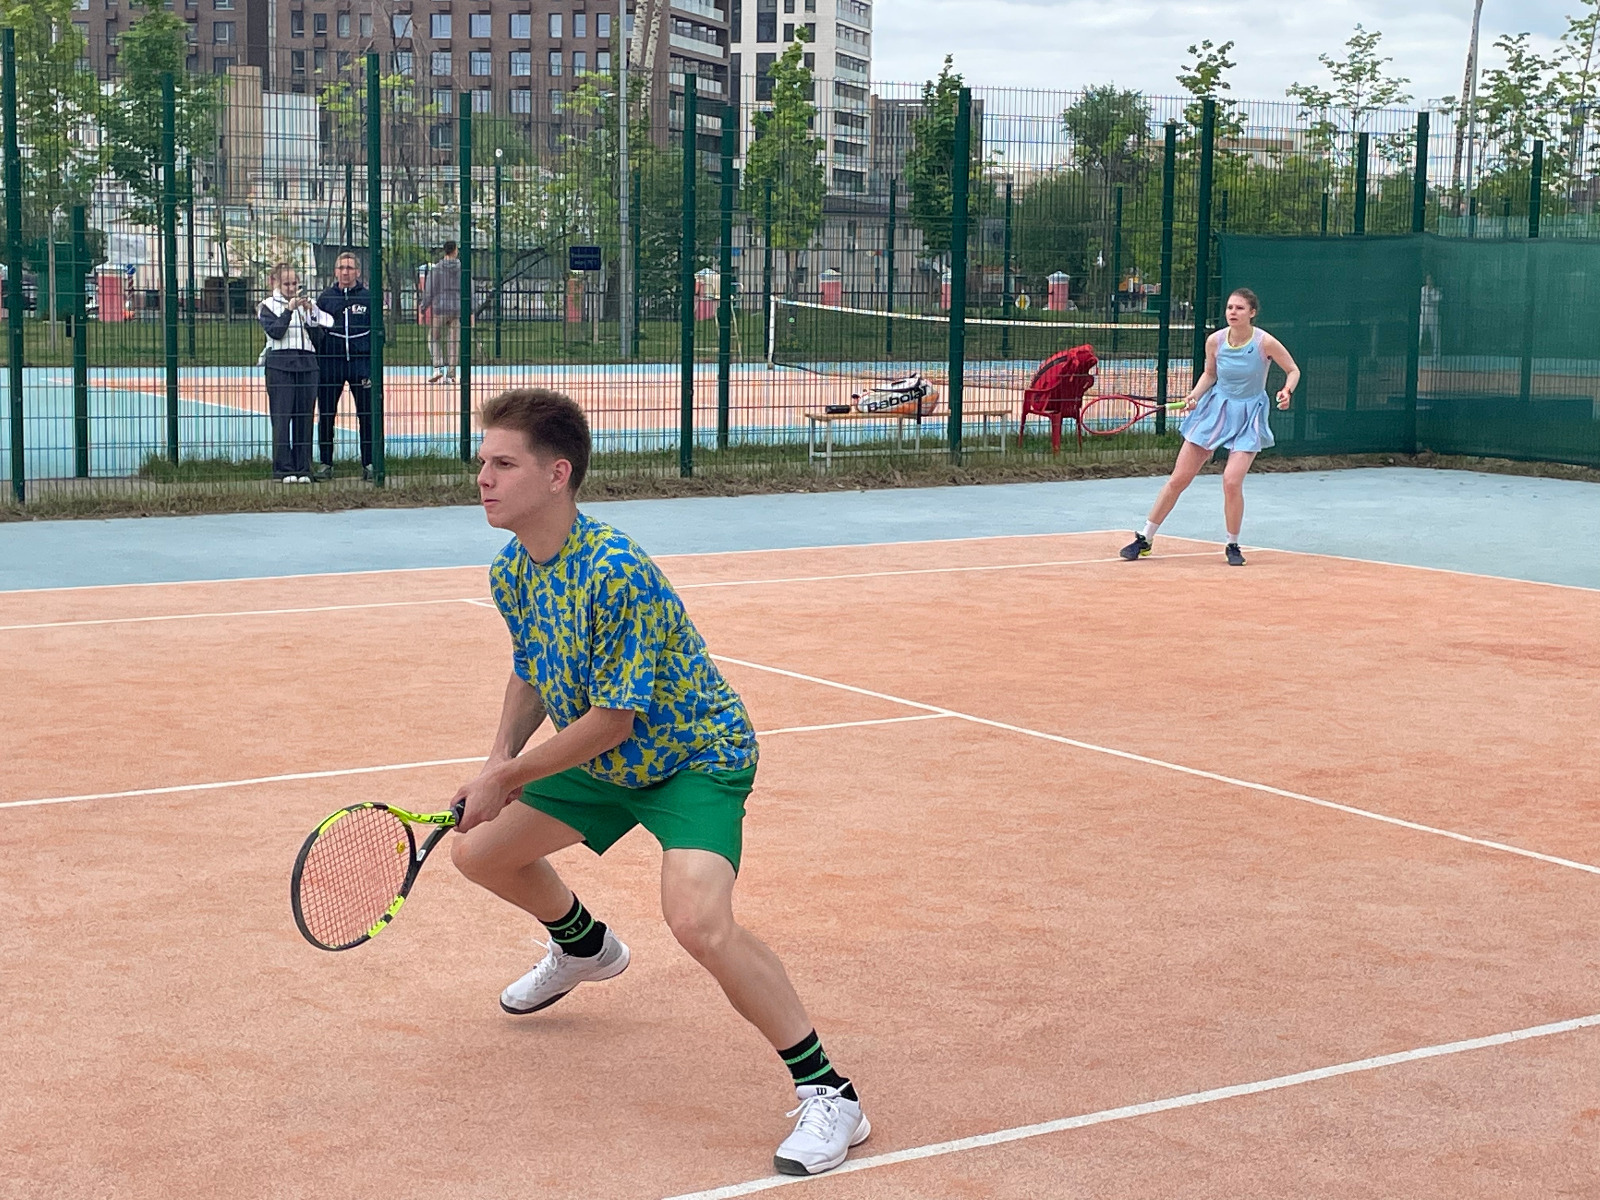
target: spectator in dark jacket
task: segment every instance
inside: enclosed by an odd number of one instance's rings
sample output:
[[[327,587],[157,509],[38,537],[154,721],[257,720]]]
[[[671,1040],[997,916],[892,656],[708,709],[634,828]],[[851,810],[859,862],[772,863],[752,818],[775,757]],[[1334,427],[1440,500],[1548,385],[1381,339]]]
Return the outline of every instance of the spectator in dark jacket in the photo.
[[[298,271],[287,263],[276,263],[268,277],[271,294],[258,306],[258,319],[268,339],[263,359],[273,437],[273,477],[284,484],[311,483],[311,428],[318,377],[318,361],[311,328],[331,326],[332,320],[314,302],[300,295]]]
[[[337,407],[347,383],[353,398],[358,422],[360,454],[364,478],[372,478],[371,331],[372,299],[368,288],[358,277],[359,265],[354,254],[341,253],[335,267],[336,282],[321,294],[316,306],[331,318],[332,324],[322,335],[319,358],[320,378],[317,401],[317,415],[320,462],[316,469],[316,479],[332,478]]]
[[[441,259],[428,271],[422,303],[430,329],[429,341],[433,370],[430,382],[454,381],[458,353],[461,313],[461,265],[455,241],[445,241]]]

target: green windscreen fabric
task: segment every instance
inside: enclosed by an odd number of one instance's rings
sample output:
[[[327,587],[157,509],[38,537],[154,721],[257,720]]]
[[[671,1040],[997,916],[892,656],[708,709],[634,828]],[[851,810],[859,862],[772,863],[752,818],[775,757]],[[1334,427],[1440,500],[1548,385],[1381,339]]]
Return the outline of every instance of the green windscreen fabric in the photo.
[[[1261,325],[1281,338],[1302,367],[1304,380],[1291,413],[1272,413],[1278,453],[1294,455],[1430,451],[1441,454],[1600,464],[1600,243],[1539,240],[1471,240],[1409,235],[1396,237],[1282,238],[1227,236],[1220,238],[1223,288],[1250,287],[1262,298]]]

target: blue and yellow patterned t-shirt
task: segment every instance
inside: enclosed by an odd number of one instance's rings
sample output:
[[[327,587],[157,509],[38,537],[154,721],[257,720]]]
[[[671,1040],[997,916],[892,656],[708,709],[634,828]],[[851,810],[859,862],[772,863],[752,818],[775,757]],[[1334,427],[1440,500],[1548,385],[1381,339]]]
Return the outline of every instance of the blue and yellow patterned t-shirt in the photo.
[[[491,591],[511,633],[515,674],[536,689],[556,729],[566,728],[592,707],[636,710],[633,732],[620,746],[583,765],[583,771],[600,780],[628,787],[646,787],[685,769],[731,771],[754,767],[758,755],[754,731],[742,700],[721,675],[680,600],[655,563],[626,535],[580,512],[565,544],[553,561],[538,563],[515,538],[490,567]]]

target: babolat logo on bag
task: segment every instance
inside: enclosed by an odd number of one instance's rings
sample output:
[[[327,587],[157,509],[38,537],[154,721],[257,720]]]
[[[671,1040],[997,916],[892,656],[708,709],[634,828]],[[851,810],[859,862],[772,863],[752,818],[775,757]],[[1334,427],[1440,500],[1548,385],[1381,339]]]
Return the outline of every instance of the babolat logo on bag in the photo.
[[[857,410],[863,413],[875,413],[889,415],[927,416],[933,413],[937,407],[938,393],[919,375],[913,375],[904,379],[870,388],[865,395],[857,394],[852,396]]]

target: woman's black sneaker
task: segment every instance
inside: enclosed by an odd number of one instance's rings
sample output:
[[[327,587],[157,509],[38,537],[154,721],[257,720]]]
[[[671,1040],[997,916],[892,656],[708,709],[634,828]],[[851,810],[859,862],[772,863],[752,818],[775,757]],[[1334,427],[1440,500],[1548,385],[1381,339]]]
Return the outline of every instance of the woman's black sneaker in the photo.
[[[1142,534],[1136,534],[1133,542],[1123,548],[1120,552],[1122,558],[1129,561],[1133,561],[1143,557],[1149,556],[1152,550],[1152,543]]]
[[[1226,547],[1225,552],[1228,565],[1233,566],[1242,566],[1246,564],[1238,543],[1229,543]]]

